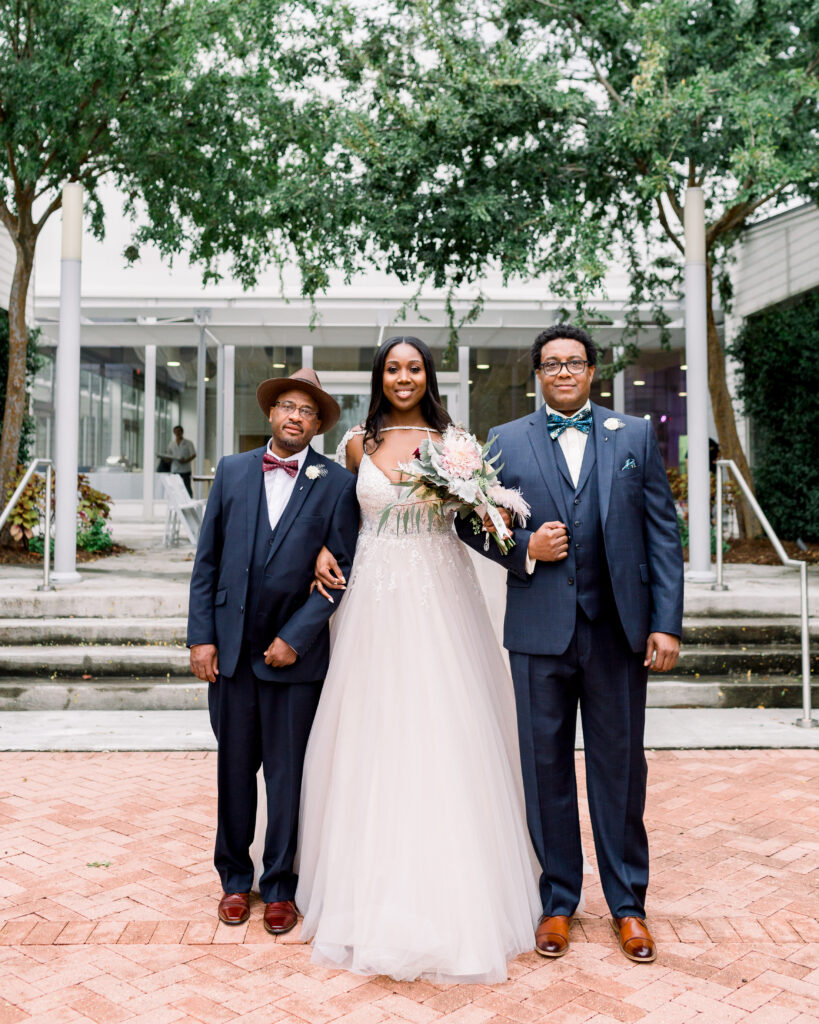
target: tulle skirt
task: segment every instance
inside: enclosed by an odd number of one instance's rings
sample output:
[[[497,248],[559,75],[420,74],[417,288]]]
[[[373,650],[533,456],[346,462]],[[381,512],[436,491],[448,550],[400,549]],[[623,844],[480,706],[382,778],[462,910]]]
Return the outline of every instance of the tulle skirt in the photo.
[[[331,663],[306,754],[301,802],[297,905],[304,915],[303,936],[313,941],[313,961],[366,974],[386,974],[401,980],[423,978],[439,982],[500,982],[507,978],[507,960],[533,947],[533,929],[540,912],[537,866],[526,827],[511,680],[467,552],[452,532],[434,534],[380,535],[361,533],[347,594],[334,621]]]

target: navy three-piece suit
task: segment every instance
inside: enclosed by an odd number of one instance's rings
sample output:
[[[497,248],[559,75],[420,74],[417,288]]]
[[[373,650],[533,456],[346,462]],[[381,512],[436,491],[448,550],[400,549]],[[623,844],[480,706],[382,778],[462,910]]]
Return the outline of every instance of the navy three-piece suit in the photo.
[[[559,444],[547,434],[546,409],[491,430],[504,487],[518,487],[533,509],[527,528],[515,528],[515,545],[505,557],[493,542],[487,555],[508,569],[504,645],[509,650],[516,700],[528,825],[542,871],[540,886],[544,916],[572,915],[580,898],[582,880],[582,859],[577,804],[574,751],[577,706],[579,702],[583,726],[588,794],[599,872],[612,915],[645,917],[644,903],[648,877],[648,845],[643,820],[646,790],[646,765],[643,746],[647,675],[643,662],[649,632],[682,635],[683,562],[675,509],[650,421],[618,414],[592,403],[593,422],[576,487]],[[559,562],[538,562],[531,576],[525,571],[529,537],[543,522],[564,522],[570,535],[568,556]],[[457,522],[461,539],[483,553],[483,533],[476,537],[468,524]]]
[[[265,446],[250,452],[224,457],[219,463],[206,508],[191,580],[187,644],[216,644],[219,674],[209,689],[210,718],[218,743],[218,815],[215,862],[225,893],[249,892],[254,877],[249,851],[255,831],[258,768],[263,765],[267,796],[268,819],[260,891],[265,903],[294,899],[297,880],[293,867],[297,837],[299,802],[304,752],[329,661],[329,619],[344,592],[337,592],[335,606],[310,587],[317,555],[325,543],[335,555],[344,575],[349,576],[359,525],[354,475],[310,448],[277,525],[271,530],[262,468]],[[276,669],[264,663],[264,652],[278,636],[299,654],[293,665]]]

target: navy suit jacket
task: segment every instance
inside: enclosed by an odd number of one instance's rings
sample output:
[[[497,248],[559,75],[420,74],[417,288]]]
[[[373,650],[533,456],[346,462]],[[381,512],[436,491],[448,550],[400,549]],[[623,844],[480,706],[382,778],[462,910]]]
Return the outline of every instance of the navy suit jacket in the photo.
[[[650,420],[618,414],[592,403],[593,429],[589,442],[594,444],[604,550],[620,621],[633,652],[643,650],[649,633],[656,631],[682,636],[683,559],[675,507]],[[569,645],[576,625],[576,599],[568,584],[569,570],[565,560],[553,563],[538,561],[531,576],[525,570],[529,536],[544,522],[561,521],[572,531],[573,511],[564,504],[555,445],[546,430],[546,408],[491,430],[488,437],[494,437],[493,454],[500,450],[500,480],[504,486],[519,488],[533,510],[526,528],[515,528],[515,545],[505,557],[492,541],[486,555],[508,569],[504,645],[511,651],[535,655],[560,655]],[[460,538],[483,554],[484,534],[475,535],[467,522],[455,521]],[[603,425],[609,417],[624,425],[615,431]]]
[[[344,468],[310,448],[288,502],[277,525],[264,570],[262,590],[252,596],[248,591],[263,481],[262,459],[266,447],[220,459],[207,503],[191,579],[187,641],[188,646],[204,643],[217,645],[219,674],[230,677],[235,671],[245,633],[245,615],[256,609],[263,612],[249,625],[253,671],[258,677],[280,682],[320,681],[326,674],[329,657],[329,619],[344,592],[337,591],[333,606],[315,590],[309,595],[316,557],[324,543],[334,554],[348,579],[359,527],[359,509],[355,494],[356,478]],[[299,654],[294,665],[276,669],[265,665],[261,653],[278,635]],[[326,474],[311,480],[305,473],[310,466],[323,467]]]

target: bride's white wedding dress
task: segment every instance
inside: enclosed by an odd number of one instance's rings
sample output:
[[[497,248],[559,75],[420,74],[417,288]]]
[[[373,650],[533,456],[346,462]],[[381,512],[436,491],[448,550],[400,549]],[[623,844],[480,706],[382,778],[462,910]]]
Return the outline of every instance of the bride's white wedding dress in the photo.
[[[538,870],[526,828],[512,684],[467,551],[447,522],[396,531],[394,523],[377,534],[382,511],[401,492],[366,454],[360,465],[357,489],[363,521],[347,591],[333,624],[331,663],[307,749],[301,801],[297,904],[304,916],[302,937],[313,940],[313,961],[362,973],[445,982],[500,982],[507,978],[507,960],[533,948],[533,929],[541,912],[537,884]]]

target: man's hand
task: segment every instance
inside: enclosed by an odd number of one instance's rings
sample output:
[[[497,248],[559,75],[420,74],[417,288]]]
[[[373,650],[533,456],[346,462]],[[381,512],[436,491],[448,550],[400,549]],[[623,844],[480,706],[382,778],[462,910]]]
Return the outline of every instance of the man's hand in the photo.
[[[278,668],[292,665],[297,660],[298,656],[295,650],[279,637],[276,637],[273,642],[265,652],[265,663],[269,666]]]
[[[203,681],[214,682],[218,673],[218,655],[217,646],[210,644],[197,644],[190,647],[190,664],[191,670],[196,677]]]
[[[666,672],[674,668],[678,659],[680,647],[680,641],[676,636],[660,632],[654,632],[649,635],[647,642],[644,666],[656,672]]]
[[[567,557],[569,540],[567,529],[561,521],[543,523],[530,537],[528,547],[528,554],[530,558],[540,561],[551,562],[557,562]]]

